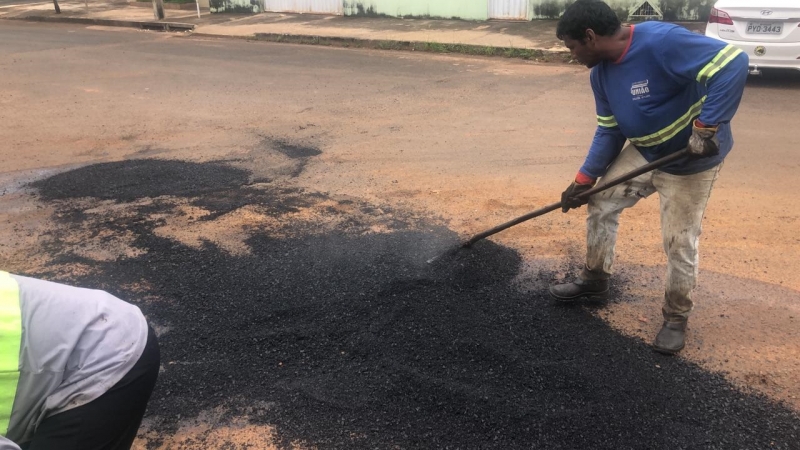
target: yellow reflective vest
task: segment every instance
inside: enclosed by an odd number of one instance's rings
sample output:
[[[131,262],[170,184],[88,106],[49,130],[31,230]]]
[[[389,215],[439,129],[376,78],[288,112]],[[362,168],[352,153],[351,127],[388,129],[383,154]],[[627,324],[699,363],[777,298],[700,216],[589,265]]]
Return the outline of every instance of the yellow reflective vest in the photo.
[[[0,434],[6,435],[14,403],[20,373],[19,366],[19,361],[21,338],[21,322],[20,291],[18,283],[6,272],[0,271]]]

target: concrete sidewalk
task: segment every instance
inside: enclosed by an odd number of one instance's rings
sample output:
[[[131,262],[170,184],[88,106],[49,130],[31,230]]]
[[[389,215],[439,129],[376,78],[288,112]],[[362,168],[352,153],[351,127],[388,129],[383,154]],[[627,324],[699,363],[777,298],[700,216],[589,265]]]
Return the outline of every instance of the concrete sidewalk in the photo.
[[[25,0],[0,0],[0,19],[16,19],[36,21],[71,22],[93,25],[125,26],[142,28],[186,31],[194,29],[194,24],[186,24],[186,19],[191,17],[197,19],[196,11],[190,10],[168,10],[165,21],[155,21],[152,7],[147,8],[138,6],[133,6],[122,0],[102,1],[89,1],[87,9],[87,3],[78,1],[59,1],[61,13],[56,15],[52,1],[48,2]],[[204,12],[208,17],[208,9]]]
[[[55,14],[52,2],[25,0],[0,0],[0,18],[49,21],[70,21],[111,25],[136,26],[155,28],[165,22],[185,24],[185,28],[205,36],[236,37],[288,42],[395,49],[421,50],[524,57],[528,59],[551,56],[566,57],[568,51],[555,36],[556,21],[546,20],[528,22],[496,21],[479,22],[454,20],[408,19],[277,13],[265,13],[250,15],[220,13],[212,14],[207,10],[202,10],[199,19],[195,10],[165,10],[166,19],[160,22],[154,19],[152,8],[130,4],[122,0],[102,1],[89,1],[88,8],[83,1],[59,1],[62,13]],[[685,24],[696,31],[702,31],[705,24]]]
[[[232,36],[247,36],[263,33],[361,39],[361,40],[460,44],[474,46],[514,48],[559,52],[567,52],[555,35],[556,21],[516,22],[499,21],[477,22],[454,20],[407,19],[330,16],[271,13],[263,13],[257,15],[234,18],[228,21],[198,25],[197,33]]]

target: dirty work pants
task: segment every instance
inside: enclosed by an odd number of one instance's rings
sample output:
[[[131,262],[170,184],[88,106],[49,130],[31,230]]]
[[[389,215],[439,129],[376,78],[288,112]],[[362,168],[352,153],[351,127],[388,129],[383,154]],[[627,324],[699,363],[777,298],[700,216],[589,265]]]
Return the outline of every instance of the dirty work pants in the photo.
[[[608,279],[612,273],[619,218],[622,210],[633,206],[640,200],[658,191],[660,201],[660,210],[663,245],[668,261],[664,304],[662,309],[665,320],[678,321],[687,318],[693,307],[691,294],[696,285],[699,261],[698,248],[702,219],[714,183],[722,164],[711,169],[693,175],[672,175],[658,170],[648,173],[591,197],[588,206],[587,233],[587,263],[580,277],[586,280]],[[633,145],[628,145],[611,165],[605,178],[610,180],[648,163]]]
[[[86,404],[46,418],[39,425],[31,441],[20,446],[22,450],[129,450],[136,436],[148,402],[156,382],[160,365],[160,351],[155,332],[148,326],[148,336],[145,348],[138,361],[122,379],[101,396]]]

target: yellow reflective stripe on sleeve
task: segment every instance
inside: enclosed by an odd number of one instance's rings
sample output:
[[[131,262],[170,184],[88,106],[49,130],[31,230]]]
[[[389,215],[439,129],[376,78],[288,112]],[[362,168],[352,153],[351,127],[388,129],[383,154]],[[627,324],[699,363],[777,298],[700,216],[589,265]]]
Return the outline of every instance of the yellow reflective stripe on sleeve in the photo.
[[[650,147],[659,145],[671,139],[690,124],[692,120],[700,114],[703,104],[706,99],[706,95],[696,103],[682,116],[677,120],[668,126],[657,132],[647,136],[636,138],[629,138],[630,142],[637,146],[644,147]]]
[[[19,376],[19,356],[21,341],[21,317],[19,285],[7,272],[0,271],[0,435],[6,435],[14,403]]]
[[[704,83],[711,78],[734,59],[737,56],[743,51],[734,45],[727,45],[724,49],[719,52],[712,61],[703,68],[698,74],[697,81],[701,83]]]
[[[614,116],[610,116],[606,117],[597,115],[598,125],[602,127],[610,128],[618,126],[618,124]]]

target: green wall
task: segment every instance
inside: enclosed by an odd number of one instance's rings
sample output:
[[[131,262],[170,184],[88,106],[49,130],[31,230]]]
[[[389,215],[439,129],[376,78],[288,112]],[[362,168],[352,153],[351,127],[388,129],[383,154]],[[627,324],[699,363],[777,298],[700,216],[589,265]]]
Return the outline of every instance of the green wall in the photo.
[[[460,18],[466,20],[486,20],[488,16],[488,5],[487,0],[344,0],[344,15],[382,15],[400,17]]]

